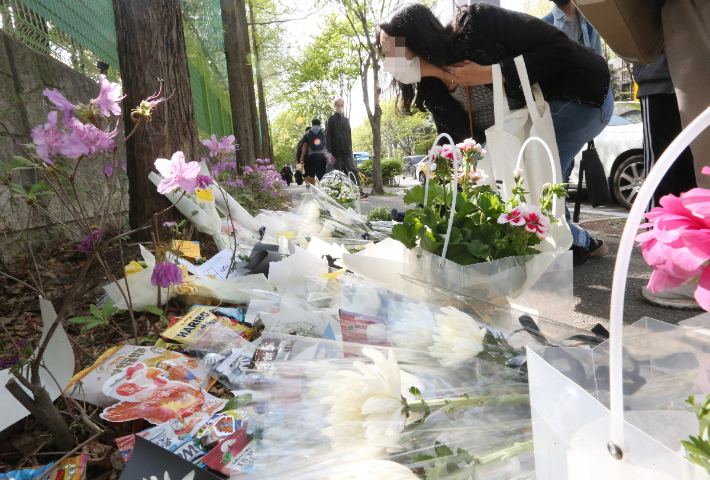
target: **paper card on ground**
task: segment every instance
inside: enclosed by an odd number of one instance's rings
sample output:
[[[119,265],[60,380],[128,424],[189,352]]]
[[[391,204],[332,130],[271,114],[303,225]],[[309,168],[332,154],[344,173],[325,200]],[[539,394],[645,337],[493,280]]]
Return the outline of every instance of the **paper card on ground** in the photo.
[[[41,383],[49,393],[53,400],[57,398],[62,390],[70,383],[74,369],[74,356],[72,347],[63,328],[60,323],[51,339],[43,357],[43,364],[46,368],[40,368],[40,375]],[[0,413],[0,431],[23,418],[30,414],[10,393],[4,386],[14,377],[8,370],[1,370],[0,375]],[[39,346],[43,342],[49,329],[56,318],[56,314],[51,302],[40,297],[39,301],[43,324],[43,334]]]
[[[202,264],[195,267],[196,275],[212,275],[218,279],[227,279],[227,275],[229,271],[229,278],[237,277],[241,275],[237,268],[232,268],[230,273],[230,264],[234,256],[232,251],[227,250],[223,250]]]
[[[190,241],[182,240],[172,240],[172,248],[181,252],[185,257],[192,258],[198,258],[200,255],[200,247],[199,242]]]
[[[309,312],[298,307],[293,307],[286,310],[271,314],[262,312],[260,316],[266,331],[271,332],[288,334],[293,333],[301,336],[321,338],[327,330],[337,339],[342,338],[340,334],[340,326],[337,320],[330,316],[322,312]]]

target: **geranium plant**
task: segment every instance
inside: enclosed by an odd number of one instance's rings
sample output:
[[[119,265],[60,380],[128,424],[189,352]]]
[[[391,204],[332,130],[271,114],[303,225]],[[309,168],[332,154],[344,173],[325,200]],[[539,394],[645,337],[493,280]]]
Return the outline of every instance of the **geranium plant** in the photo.
[[[512,195],[508,201],[504,201],[497,191],[487,185],[478,185],[479,181],[486,178],[485,172],[476,169],[476,162],[481,151],[479,146],[469,139],[460,146],[465,148],[436,148],[434,152],[437,162],[437,181],[429,184],[427,201],[425,203],[425,187],[419,186],[412,188],[404,197],[405,203],[418,205],[407,212],[404,222],[393,227],[391,238],[401,242],[409,249],[419,246],[430,253],[442,256],[446,237],[454,192],[457,196],[446,258],[460,265],[469,265],[513,256],[532,255],[540,253],[536,248],[549,234],[551,224],[557,222],[552,213],[553,199],[568,196],[562,184],[545,184],[538,206],[527,205],[525,196],[530,193],[523,188],[523,179],[520,172],[515,172],[515,184],[511,187]],[[450,182],[454,173],[451,162],[455,154],[464,160],[463,171],[455,172],[463,181],[455,192]]]

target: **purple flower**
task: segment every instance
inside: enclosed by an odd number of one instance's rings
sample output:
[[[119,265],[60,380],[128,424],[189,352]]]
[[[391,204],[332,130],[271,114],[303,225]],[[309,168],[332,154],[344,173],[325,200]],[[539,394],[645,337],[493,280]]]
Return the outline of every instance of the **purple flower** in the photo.
[[[98,152],[103,152],[107,153],[113,150],[115,145],[113,138],[118,132],[117,128],[110,132],[103,131],[89,123],[85,124],[76,119],[70,119],[67,125],[72,132],[65,140],[60,152],[68,158],[78,158],[84,155],[91,156]]]
[[[210,176],[204,175],[199,175],[199,173],[196,177],[196,186],[197,188],[206,189],[208,186],[213,184],[213,180]]]
[[[57,112],[53,111],[48,114],[47,121],[44,125],[37,126],[31,131],[31,135],[36,148],[37,155],[45,162],[50,165],[54,165],[51,159],[55,157],[60,152],[67,138],[67,134],[61,130],[57,130]]]
[[[163,227],[171,227],[176,225],[176,222],[173,221],[163,222]]]
[[[98,97],[90,101],[90,104],[97,105],[101,115],[108,117],[111,112],[114,115],[121,115],[121,107],[117,104],[126,96],[120,96],[120,85],[117,83],[112,83],[108,81],[104,75],[100,75],[100,92]]]
[[[253,169],[249,166],[248,165],[244,167],[244,173],[247,174],[253,173]]]
[[[234,135],[227,136],[223,136],[219,142],[216,136],[217,135],[213,134],[210,140],[204,140],[202,143],[210,149],[210,156],[215,157],[221,155],[234,154],[236,151],[235,139]]]
[[[111,165],[104,167],[103,171],[106,176],[109,177],[113,174],[113,168]]]
[[[163,288],[167,288],[171,285],[179,285],[182,283],[183,279],[181,270],[173,263],[166,261],[162,261],[155,265],[151,278],[151,284],[154,286],[159,286]]]
[[[200,170],[200,166],[198,162],[193,162],[185,163],[185,157],[182,151],[176,151],[170,160],[160,158],[155,161],[155,167],[164,178],[158,186],[158,192],[163,194],[181,187],[186,193],[195,193],[196,179]]]
[[[101,235],[101,231],[93,231],[91,234],[86,236],[78,247],[78,250],[84,253],[89,254],[93,253],[95,250],[94,246],[98,241]]]
[[[63,120],[65,124],[73,115],[74,110],[78,108],[78,107],[69,102],[57,89],[50,90],[46,88],[43,93],[54,105],[63,111]]]
[[[244,186],[244,184],[243,180],[239,179],[236,179],[234,182],[235,184],[240,186]]]

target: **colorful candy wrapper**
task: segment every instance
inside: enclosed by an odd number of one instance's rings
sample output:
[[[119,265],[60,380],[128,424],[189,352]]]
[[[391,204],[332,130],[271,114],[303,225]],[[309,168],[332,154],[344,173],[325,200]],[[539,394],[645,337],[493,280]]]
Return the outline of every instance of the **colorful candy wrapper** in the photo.
[[[196,434],[196,438],[206,450],[210,450],[224,439],[232,435],[242,426],[243,422],[251,416],[254,412],[253,406],[239,409],[220,412],[212,416]]]
[[[212,351],[219,351],[230,344],[236,338],[250,339],[253,330],[240,324],[234,324],[226,317],[220,318],[204,307],[197,307],[189,312],[173,325],[163,332],[163,336],[198,349]]]
[[[255,452],[255,443],[247,434],[246,426],[242,426],[240,429],[220,443],[202,458],[202,462],[212,469],[229,476],[233,476],[245,473],[250,473],[254,470],[252,466]]]
[[[175,419],[152,428],[148,429],[136,434],[137,435],[161,447],[190,462],[197,462],[206,452],[200,447],[199,442],[194,439],[190,434],[184,422],[180,419]],[[122,458],[125,462],[129,461],[135,445],[135,435],[129,435],[115,439]]]
[[[80,455],[78,456],[69,458],[61,462],[58,468],[53,471],[45,480],[84,480],[86,477],[86,455]],[[6,473],[0,473],[0,479],[15,480],[39,480],[47,471],[53,467],[54,463],[51,463],[42,467],[16,470]]]
[[[242,305],[231,307],[217,307],[205,305],[193,305],[188,310],[189,314],[194,308],[204,308],[211,311],[214,314],[220,317],[226,317],[234,324],[242,324],[245,322],[245,318],[248,307],[246,305]],[[251,328],[251,324],[247,325],[247,327]]]

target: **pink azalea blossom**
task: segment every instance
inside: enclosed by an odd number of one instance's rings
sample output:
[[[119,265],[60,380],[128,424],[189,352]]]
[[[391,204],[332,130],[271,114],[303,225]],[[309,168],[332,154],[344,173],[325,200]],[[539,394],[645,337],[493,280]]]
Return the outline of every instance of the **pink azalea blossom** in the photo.
[[[197,175],[196,180],[196,188],[205,189],[209,186],[213,184],[213,180],[210,176],[204,175]]]
[[[109,166],[107,166],[103,169],[103,173],[108,177],[112,176],[113,172],[113,168],[110,164]]]
[[[57,130],[57,112],[53,111],[48,113],[47,121],[44,125],[37,126],[31,131],[31,135],[36,148],[37,155],[45,162],[50,165],[54,165],[52,160],[60,151],[66,140],[67,134],[61,130]]]
[[[160,158],[155,161],[155,167],[164,178],[158,186],[158,192],[164,194],[175,189],[180,188],[189,193],[195,193],[197,175],[200,173],[200,166],[198,162],[193,162],[185,163],[185,157],[182,151],[176,151],[170,160]]]
[[[223,136],[221,140],[218,141],[216,135],[212,134],[211,140],[204,140],[202,143],[210,149],[210,156],[214,158],[215,157],[220,155],[224,155],[233,154],[236,152],[235,137],[234,135],[227,136]]]
[[[503,213],[498,217],[497,223],[501,224],[508,223],[515,226],[520,226],[525,225],[526,221],[524,217],[527,211],[524,205],[519,205],[507,213]]]
[[[530,232],[535,233],[538,238],[542,240],[548,235],[551,223],[549,218],[541,212],[540,206],[531,206],[523,215],[525,222],[525,229]]]
[[[99,106],[99,113],[107,118],[110,114],[117,115],[121,115],[121,108],[118,103],[126,96],[120,96],[120,84],[109,82],[104,75],[100,75],[100,92],[98,97],[90,101],[90,104]]]
[[[177,223],[173,221],[163,222],[163,227],[167,227],[166,228],[175,226],[176,224]]]
[[[675,288],[698,278],[698,285],[695,292],[695,298],[704,310],[710,310],[710,273],[706,267],[710,262],[710,192],[703,189],[694,189],[677,197],[669,195],[660,200],[660,207],[655,208],[645,215],[649,222],[641,227],[652,227],[635,238],[640,244],[644,259],[654,269],[647,287],[654,292]]]
[[[80,107],[75,105],[70,102],[56,89],[51,90],[45,89],[43,93],[55,106],[63,111],[63,122],[66,123],[73,115],[73,111]]]
[[[66,140],[60,152],[68,158],[78,158],[83,155],[93,156],[96,153],[107,153],[113,150],[115,145],[113,138],[118,132],[117,128],[110,132],[103,131],[89,123],[85,124],[76,119],[71,118],[67,126],[71,131],[70,135]]]
[[[151,277],[151,284],[154,286],[159,286],[163,288],[167,288],[171,285],[179,285],[183,282],[182,270],[171,262],[164,261],[156,264]]]

